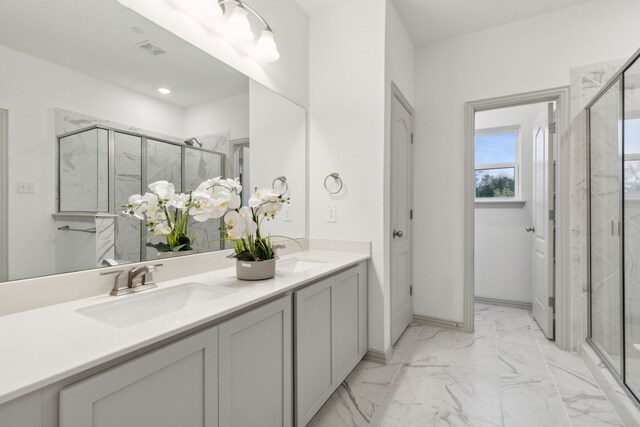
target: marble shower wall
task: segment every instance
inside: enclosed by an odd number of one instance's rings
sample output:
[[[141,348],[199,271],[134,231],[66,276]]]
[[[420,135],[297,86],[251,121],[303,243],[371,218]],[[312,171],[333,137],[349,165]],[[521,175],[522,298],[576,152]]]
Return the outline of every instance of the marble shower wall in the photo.
[[[625,60],[616,60],[572,69],[570,73],[571,81],[570,122],[571,180],[571,205],[570,209],[571,237],[570,260],[571,264],[571,347],[572,351],[576,351],[578,341],[587,337],[588,333],[587,262],[588,258],[587,245],[587,206],[588,200],[586,192],[587,181],[586,156],[586,117],[584,108],[588,103],[617,71],[623,65]]]
[[[80,133],[60,138],[59,146],[60,158],[60,211],[69,212],[104,212],[108,210],[108,131],[99,129],[92,129]]]

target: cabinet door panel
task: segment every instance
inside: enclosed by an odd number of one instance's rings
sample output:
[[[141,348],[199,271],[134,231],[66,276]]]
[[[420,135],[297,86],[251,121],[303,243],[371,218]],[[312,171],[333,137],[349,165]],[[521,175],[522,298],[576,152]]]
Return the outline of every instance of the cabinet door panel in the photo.
[[[125,427],[129,426],[180,427],[217,427],[217,360],[218,329],[215,327],[187,338],[65,388],[60,392],[60,427]]]
[[[220,425],[226,427],[249,427],[292,426],[292,338],[291,297],[285,297],[234,318],[220,325],[219,347],[220,351]]]
[[[0,406],[0,426],[38,427],[42,427],[41,391],[39,390],[6,403]]]
[[[358,304],[359,316],[359,351],[360,357],[364,357],[364,356],[368,350],[368,289],[367,270],[368,266],[367,262],[363,262],[358,266],[360,274],[359,279],[359,300]]]
[[[359,287],[360,269],[357,267],[336,275],[335,280],[334,333],[334,351],[335,357],[334,370],[336,374],[336,384],[341,383],[356,365],[360,359],[359,336],[359,313]]]
[[[331,395],[335,388],[335,376],[332,368],[333,352],[333,344],[332,315],[334,302],[333,293],[334,278],[330,278],[298,291],[295,295],[296,309],[296,332],[297,400],[296,405],[298,426],[304,426]]]

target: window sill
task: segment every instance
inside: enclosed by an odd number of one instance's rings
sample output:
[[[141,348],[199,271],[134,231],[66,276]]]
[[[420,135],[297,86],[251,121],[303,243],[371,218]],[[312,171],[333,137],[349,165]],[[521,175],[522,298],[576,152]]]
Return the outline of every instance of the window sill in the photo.
[[[475,208],[520,208],[524,207],[526,202],[523,200],[475,200]]]

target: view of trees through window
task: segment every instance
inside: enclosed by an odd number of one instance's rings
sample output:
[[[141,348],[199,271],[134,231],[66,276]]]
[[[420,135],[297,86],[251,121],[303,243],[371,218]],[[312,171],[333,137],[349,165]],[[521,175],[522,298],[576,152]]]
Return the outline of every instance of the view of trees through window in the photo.
[[[475,139],[475,157],[476,161],[475,172],[475,198],[516,198],[516,192],[516,147],[518,132],[517,128],[502,129],[476,131]]]
[[[476,170],[475,178],[476,198],[501,197],[515,197],[515,181],[513,171],[513,169],[490,169],[488,170]],[[501,171],[498,173],[491,173],[495,171]]]

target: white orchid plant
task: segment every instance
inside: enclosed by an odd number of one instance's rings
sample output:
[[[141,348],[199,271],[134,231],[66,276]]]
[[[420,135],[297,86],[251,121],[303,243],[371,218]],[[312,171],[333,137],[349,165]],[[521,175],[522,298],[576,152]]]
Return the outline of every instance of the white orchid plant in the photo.
[[[281,210],[284,204],[290,201],[274,189],[257,189],[250,198],[247,206],[241,206],[241,197],[242,187],[237,179],[225,179],[219,177],[203,181],[194,192],[176,194],[174,185],[166,181],[158,181],[149,185],[150,191],[143,195],[135,194],[130,197],[124,211],[128,215],[146,221],[147,229],[156,235],[166,235],[167,243],[146,244],[163,252],[192,250],[191,246],[197,236],[190,236],[187,229],[189,215],[197,222],[203,222],[224,217],[224,227],[219,230],[225,238],[233,243],[234,255],[240,261],[262,261],[274,258],[271,236],[263,236],[260,227],[264,220],[273,219]]]
[[[192,250],[192,244],[196,237],[188,234],[188,214],[194,202],[192,194],[176,193],[174,185],[166,181],[158,181],[149,185],[150,191],[143,195],[135,194],[130,197],[124,211],[125,214],[146,221],[146,228],[153,234],[159,236],[166,236],[167,242],[153,243],[147,243],[147,246],[156,248],[159,252],[175,252]]]
[[[242,261],[263,261],[275,258],[271,236],[263,236],[260,228],[263,221],[273,219],[289,200],[280,193],[273,189],[257,189],[250,198],[247,206],[241,206],[241,197],[242,187],[237,180],[216,178],[203,182],[193,194],[194,202],[190,212],[197,221],[205,221],[211,218],[221,218],[224,214],[224,226],[221,230],[225,238],[233,243],[234,257]]]

